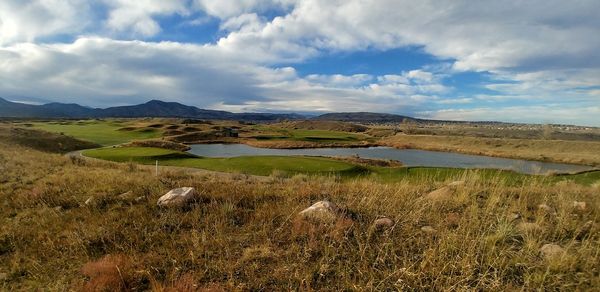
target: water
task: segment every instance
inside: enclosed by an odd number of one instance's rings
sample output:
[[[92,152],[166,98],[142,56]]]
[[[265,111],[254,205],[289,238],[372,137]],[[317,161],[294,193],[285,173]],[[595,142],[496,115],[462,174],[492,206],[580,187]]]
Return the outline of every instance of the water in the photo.
[[[244,144],[199,144],[191,146],[190,153],[200,156],[209,157],[265,156],[269,155],[286,156],[295,155],[318,156],[350,156],[357,155],[362,158],[398,160],[405,166],[445,167],[462,168],[487,168],[513,170],[517,172],[532,174],[543,174],[548,172],[567,173],[590,170],[592,167],[580,165],[541,162],[515,159],[499,158],[494,157],[443,152],[408,149],[398,149],[387,147],[349,148],[326,148],[304,149],[273,149],[252,147]]]

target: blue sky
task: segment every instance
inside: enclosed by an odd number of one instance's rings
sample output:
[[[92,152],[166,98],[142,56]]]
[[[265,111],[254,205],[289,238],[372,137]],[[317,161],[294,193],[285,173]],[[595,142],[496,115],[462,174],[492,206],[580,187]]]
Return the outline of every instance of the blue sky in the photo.
[[[71,102],[98,107],[140,103],[152,99],[174,101],[206,108],[234,111],[319,113],[337,111],[367,111],[397,113],[424,118],[462,120],[488,120],[541,123],[561,123],[600,126],[600,38],[599,1],[592,0],[569,3],[562,1],[444,1],[360,0],[332,1],[302,0],[175,0],[171,1],[151,0],[132,1],[122,0],[2,0],[0,4],[0,96],[11,100],[29,102]]]

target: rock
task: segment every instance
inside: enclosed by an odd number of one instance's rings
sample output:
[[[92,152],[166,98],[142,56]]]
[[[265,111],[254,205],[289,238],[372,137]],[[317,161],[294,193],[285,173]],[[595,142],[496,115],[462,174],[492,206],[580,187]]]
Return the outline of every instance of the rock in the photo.
[[[459,213],[453,212],[452,213],[448,213],[446,216],[445,224],[449,227],[454,228],[458,227],[461,217]]]
[[[574,201],[573,204],[573,208],[574,210],[579,212],[583,212],[587,210],[587,206],[586,202],[582,201],[581,202],[577,201]]]
[[[394,225],[394,221],[387,217],[383,217],[383,218],[376,219],[373,224],[373,228],[378,231],[382,231],[391,229]]]
[[[556,214],[555,210],[553,208],[546,204],[539,204],[537,207],[539,211],[543,212],[547,214]]]
[[[126,192],[121,194],[117,196],[119,199],[124,200],[131,200],[135,199],[135,197],[132,191],[128,191]]]
[[[521,218],[521,214],[514,212],[513,212],[508,215],[508,219],[511,221],[515,221]]]
[[[462,181],[454,181],[445,186],[435,190],[429,193],[424,196],[426,199],[436,201],[436,200],[440,200],[449,199],[455,192],[458,187],[462,186],[466,182]]]
[[[446,186],[441,188],[440,188],[429,193],[425,195],[426,199],[435,201],[449,198],[454,194],[454,190],[451,188]]]
[[[299,214],[302,218],[309,219],[314,219],[320,221],[335,221],[338,216],[339,210],[337,206],[329,201],[323,200],[316,203],[300,212]]]
[[[437,232],[438,231],[431,226],[423,226],[422,228],[421,226],[421,231],[422,231],[429,234],[433,234]]]
[[[177,207],[182,207],[188,204],[194,200],[196,196],[196,192],[194,188],[190,187],[183,187],[170,190],[168,193],[160,197],[157,202],[157,205],[163,207],[168,207],[172,206]]]
[[[53,208],[54,211],[59,212],[63,210],[62,206],[57,206]]]
[[[93,196],[89,197],[84,203],[85,205],[90,206],[94,204],[95,202],[95,200]]]
[[[593,225],[593,221],[588,221],[582,225],[578,230],[576,235],[576,239],[579,240],[583,239],[583,238],[589,234],[592,229]]]
[[[530,222],[520,222],[516,227],[517,230],[522,233],[537,233],[542,231],[543,229],[538,223]]]
[[[540,248],[540,252],[546,259],[550,259],[558,257],[564,255],[565,251],[560,245],[554,244],[545,244]]]

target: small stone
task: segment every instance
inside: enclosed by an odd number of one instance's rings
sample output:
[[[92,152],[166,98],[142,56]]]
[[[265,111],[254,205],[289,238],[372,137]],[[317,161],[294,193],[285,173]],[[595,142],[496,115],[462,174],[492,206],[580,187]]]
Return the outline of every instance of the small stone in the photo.
[[[554,244],[545,244],[540,248],[540,252],[546,259],[550,259],[558,257],[564,255],[565,251],[560,245]]]
[[[132,191],[128,191],[126,192],[121,194],[117,196],[119,199],[124,200],[130,200],[134,199],[134,195]]]
[[[444,186],[429,193],[424,196],[427,199],[435,201],[440,200],[445,200],[450,198],[455,193],[457,188],[464,185],[466,183],[463,181],[454,181]]]
[[[589,234],[592,229],[593,225],[593,221],[590,220],[583,224],[578,230],[576,235],[576,239],[579,240],[583,239],[583,238]]]
[[[453,213],[448,213],[446,217],[445,224],[449,227],[454,228],[458,227],[461,218],[460,214],[456,212],[451,212]]]
[[[394,225],[394,221],[387,217],[383,217],[383,218],[376,219],[373,224],[374,229],[380,231],[391,229]]]
[[[302,218],[309,219],[315,219],[321,221],[334,221],[337,219],[339,210],[336,205],[328,201],[325,200],[317,202],[299,213]]]
[[[512,221],[515,221],[521,218],[521,214],[514,212],[513,212],[508,215],[508,219]]]
[[[573,203],[573,207],[575,211],[583,212],[587,210],[587,206],[586,202],[582,201],[581,202],[577,201],[574,201]]]
[[[95,201],[93,196],[90,197],[83,203],[88,206],[89,206],[93,204],[94,204]]]
[[[437,232],[438,231],[431,226],[423,226],[422,228],[421,226],[421,231],[426,232],[424,233],[432,234]]]
[[[62,206],[57,206],[52,209],[57,212],[63,211],[61,210],[63,209]]]
[[[537,206],[538,210],[539,210],[549,214],[551,214],[555,213],[553,208],[546,204],[540,204]]]
[[[177,207],[182,207],[188,204],[194,200],[196,196],[196,192],[194,188],[190,187],[183,187],[179,188],[173,189],[166,194],[160,197],[157,202],[157,206],[166,207],[172,206]]]

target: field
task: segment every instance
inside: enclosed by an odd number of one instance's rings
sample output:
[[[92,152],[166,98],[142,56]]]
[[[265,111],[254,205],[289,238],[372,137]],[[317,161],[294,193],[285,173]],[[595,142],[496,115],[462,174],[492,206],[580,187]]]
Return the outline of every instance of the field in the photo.
[[[158,137],[161,135],[159,130],[152,128],[140,128],[132,131],[122,129],[136,123],[129,122],[111,121],[104,121],[91,120],[87,121],[74,121],[52,122],[47,122],[31,123],[34,128],[51,132],[60,133],[74,137],[78,139],[95,143],[105,146],[119,144],[138,139],[146,139]]]
[[[441,136],[419,135],[395,135],[381,140],[381,144],[399,148],[411,148],[440,151],[454,152],[531,160],[592,165],[600,166],[600,142],[596,141],[581,141],[526,139],[492,138],[461,136]]]
[[[519,176],[515,179],[497,172],[467,171],[451,169],[404,169],[406,176],[398,172],[394,180],[384,181],[360,176],[341,179],[337,176],[302,174],[283,176],[276,174],[266,177],[190,171],[186,169],[163,168],[156,177],[152,166],[84,159],[39,151],[30,147],[31,140],[17,142],[4,136],[0,141],[0,221],[0,290],[105,291],[151,290],[158,291],[309,290],[593,290],[600,286],[599,178],[583,185],[572,179],[553,181],[554,177]],[[192,204],[184,208],[158,208],[156,200],[171,188],[192,186],[201,193]],[[297,215],[301,210],[324,198],[336,204],[342,209],[333,222],[308,221]],[[132,157],[140,162],[173,154],[171,150],[141,149],[119,156],[120,148],[107,148],[104,158]],[[434,199],[427,194],[457,180],[465,181],[450,194]],[[381,232],[373,227],[374,219],[387,216],[395,225]],[[565,250],[546,256],[541,248],[546,244],[557,244]],[[580,207],[573,202],[584,202],[586,207]]]

